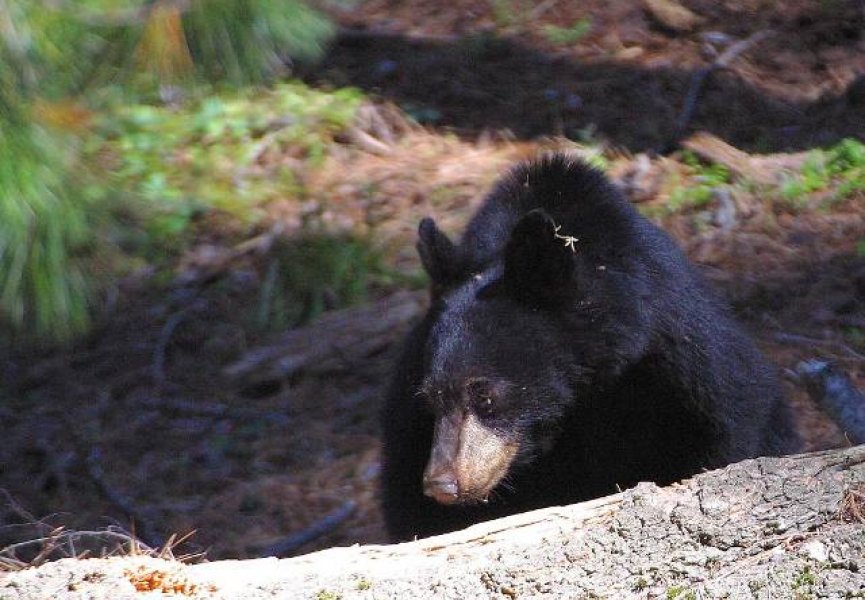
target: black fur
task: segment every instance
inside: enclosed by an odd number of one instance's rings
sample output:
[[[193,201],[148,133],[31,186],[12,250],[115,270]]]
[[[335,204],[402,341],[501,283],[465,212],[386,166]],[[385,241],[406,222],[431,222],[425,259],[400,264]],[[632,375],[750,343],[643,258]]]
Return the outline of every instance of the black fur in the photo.
[[[558,154],[517,168],[498,184],[468,226],[459,244],[452,244],[429,218],[420,223],[419,251],[433,284],[432,308],[408,338],[384,410],[383,506],[388,530],[396,541],[458,529],[471,523],[544,506],[571,503],[610,493],[646,480],[664,484],[744,458],[793,452],[800,446],[774,372],[670,238],[633,209],[600,172]],[[422,475],[429,453],[435,416],[456,407],[476,413],[489,428],[522,439],[517,458],[487,504],[442,506],[422,494]],[[460,384],[474,377],[497,382],[504,391],[491,411],[478,411]]]

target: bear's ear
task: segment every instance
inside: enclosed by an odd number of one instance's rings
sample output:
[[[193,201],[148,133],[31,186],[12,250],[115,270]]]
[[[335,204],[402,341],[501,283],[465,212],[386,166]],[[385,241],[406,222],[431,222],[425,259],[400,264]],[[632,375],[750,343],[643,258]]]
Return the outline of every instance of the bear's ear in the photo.
[[[550,215],[541,209],[534,209],[526,214],[515,226],[505,249],[505,267],[504,280],[508,289],[517,299],[535,306],[555,306],[572,296],[575,274],[576,252],[573,245],[577,240],[564,235],[560,235],[557,227]]]
[[[440,286],[444,286],[451,282],[458,267],[458,258],[456,248],[449,238],[439,229],[432,218],[427,217],[420,222],[418,231],[419,237],[417,244],[417,249],[424,267],[434,284]]]

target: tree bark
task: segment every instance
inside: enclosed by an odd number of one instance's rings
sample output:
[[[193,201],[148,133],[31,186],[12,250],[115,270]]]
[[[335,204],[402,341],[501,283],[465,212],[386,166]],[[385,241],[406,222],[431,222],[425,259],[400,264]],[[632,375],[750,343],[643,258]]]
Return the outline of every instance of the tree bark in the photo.
[[[459,532],[398,545],[335,548],[295,558],[226,561],[189,565],[144,556],[90,560],[67,559],[6,575],[0,582],[0,598],[14,600],[45,598],[141,598],[135,591],[156,590],[196,598],[307,598],[317,600],[359,598],[743,598],[844,598],[865,596],[865,445],[841,450],[786,457],[748,460],[663,489],[647,482],[623,493],[567,507],[553,507],[480,524]]]

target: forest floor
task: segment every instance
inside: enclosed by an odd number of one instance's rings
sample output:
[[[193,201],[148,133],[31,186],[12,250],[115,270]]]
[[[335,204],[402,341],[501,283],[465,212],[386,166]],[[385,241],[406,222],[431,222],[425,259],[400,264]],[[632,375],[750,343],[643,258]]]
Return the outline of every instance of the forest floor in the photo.
[[[328,87],[355,85],[379,100],[368,137],[333,147],[320,165],[305,172],[306,185],[327,201],[318,206],[273,203],[272,225],[300,223],[300,212],[316,210],[323,222],[376,239],[392,271],[415,277],[414,232],[419,218],[433,214],[448,232],[457,232],[493,181],[517,160],[554,147],[576,148],[568,138],[601,150],[607,169],[642,209],[671,232],[735,307],[736,313],[783,372],[790,373],[800,359],[820,357],[834,361],[865,385],[865,197],[861,191],[841,197],[822,191],[791,197],[778,191],[791,164],[802,166],[802,151],[865,136],[865,9],[860,1],[686,1],[696,20],[663,24],[665,17],[627,0],[564,2],[400,2],[371,0],[333,14],[343,28],[321,64],[300,70],[307,83]],[[241,314],[264,285],[270,238],[266,232],[246,245],[225,247],[216,221],[214,231],[183,257],[170,284],[135,276],[121,282],[99,327],[86,340],[62,351],[5,351],[0,369],[7,398],[0,406],[0,546],[50,535],[55,526],[82,531],[118,525],[157,545],[173,534],[194,533],[177,552],[206,552],[209,559],[261,556],[293,533],[308,532],[311,542],[289,544],[291,554],[329,546],[385,541],[375,488],[379,466],[378,413],[396,343],[386,344],[368,355],[306,366],[281,379],[237,380],[225,369],[281,337],[251,330]],[[706,197],[683,196],[676,189],[704,184],[708,175],[678,148],[696,131],[707,132],[747,153],[744,170],[733,168]],[[784,379],[809,449],[845,445],[845,439],[817,409],[794,378]],[[752,39],[724,68],[704,72],[728,47]],[[688,115],[688,90],[700,73],[708,73]],[[387,301],[397,286],[373,288],[371,301]],[[324,533],[309,530],[331,516]],[[28,560],[39,544],[18,550]],[[77,553],[93,541],[78,537]]]

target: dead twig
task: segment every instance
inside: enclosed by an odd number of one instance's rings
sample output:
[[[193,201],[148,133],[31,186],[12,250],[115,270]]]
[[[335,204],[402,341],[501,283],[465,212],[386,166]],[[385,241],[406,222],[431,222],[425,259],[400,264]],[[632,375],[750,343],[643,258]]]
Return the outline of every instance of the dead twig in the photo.
[[[101,458],[102,454],[100,448],[93,445],[85,461],[87,472],[101,494],[105,499],[119,509],[129,521],[135,524],[137,536],[149,547],[159,547],[163,545],[163,541],[155,530],[143,516],[131,498],[111,486],[107,480]]]
[[[860,483],[852,486],[846,491],[842,500],[839,515],[845,521],[865,524],[865,484]]]
[[[336,510],[308,527],[285,538],[273,544],[264,550],[262,556],[285,556],[289,555],[304,545],[334,530],[355,512],[357,505],[354,501],[349,500]]]
[[[542,15],[552,8],[557,4],[559,0],[545,0],[533,8],[530,12],[530,16],[531,20],[535,20],[539,19]]]
[[[772,337],[777,341],[782,342],[789,342],[801,345],[818,345],[832,347],[837,349],[859,360],[865,360],[865,356],[847,345],[836,340],[829,340],[809,337],[797,334],[793,334],[782,332],[775,332]]]
[[[196,401],[192,401],[176,398],[148,397],[140,401],[141,405],[159,410],[164,410],[188,416],[232,419],[239,420],[264,419],[272,419],[279,420],[286,419],[290,403],[283,402],[273,410],[267,411],[255,408],[239,407],[233,407],[219,403],[211,403]]]
[[[63,527],[57,527],[47,537],[43,538],[44,542],[42,547],[34,558],[30,561],[33,566],[38,565],[48,560],[61,545],[60,536],[63,531]]]
[[[692,119],[701,94],[709,77],[716,71],[728,68],[733,61],[743,52],[774,34],[773,30],[765,30],[754,33],[750,36],[731,45],[723,52],[709,65],[695,72],[690,81],[681,112],[676,122],[674,132],[672,137],[662,150],[665,155],[678,147],[679,140],[683,137]]]
[[[186,542],[197,532],[193,530],[185,534],[180,535],[172,533],[161,548],[155,552],[155,557],[169,560],[173,560],[187,563],[198,559],[202,559],[206,557],[206,553],[202,552],[188,554],[174,555],[174,549]]]
[[[50,525],[43,519],[38,519],[17,502],[7,490],[0,488],[0,494],[5,500],[6,508],[23,522],[4,525],[1,529],[20,529],[22,533],[17,537],[30,537],[27,541],[6,546],[0,549],[0,572],[20,569],[41,564],[50,558],[59,545],[58,539],[64,534],[63,528]],[[42,543],[43,547],[37,550],[35,556],[28,560],[23,560],[16,556],[15,550],[36,543]],[[75,556],[74,553],[67,556]]]
[[[23,569],[29,566],[26,562],[12,558],[0,555],[0,572],[7,571],[14,571]]]
[[[392,147],[368,133],[357,127],[351,127],[348,131],[348,136],[351,142],[359,148],[371,154],[382,156],[390,155],[393,151]]]
[[[154,351],[151,372],[154,383],[157,390],[161,389],[166,380],[165,365],[167,347],[174,332],[186,317],[191,307],[186,307],[173,314],[166,322],[161,331]]]
[[[6,489],[0,488],[0,496],[4,497],[7,505],[12,511],[14,513],[28,523],[37,524],[44,526],[46,526],[22,506],[15,499]]]
[[[76,541],[92,541],[115,540],[121,546],[127,545],[130,552],[139,553],[143,551],[148,554],[157,555],[156,551],[148,547],[135,537],[125,532],[110,528],[102,531],[71,531],[60,528],[56,528],[47,535],[26,540],[8,545],[0,549],[0,570],[5,566],[13,568],[21,568],[37,566],[52,558],[52,554],[61,551],[63,557],[81,557],[82,553],[76,549]],[[38,549],[36,557],[28,561],[17,559],[16,554],[34,546],[43,546]]]
[[[808,360],[797,364],[796,373],[804,383],[809,395],[832,416],[853,444],[865,443],[865,394],[858,390],[845,372],[824,361],[818,360]]]

